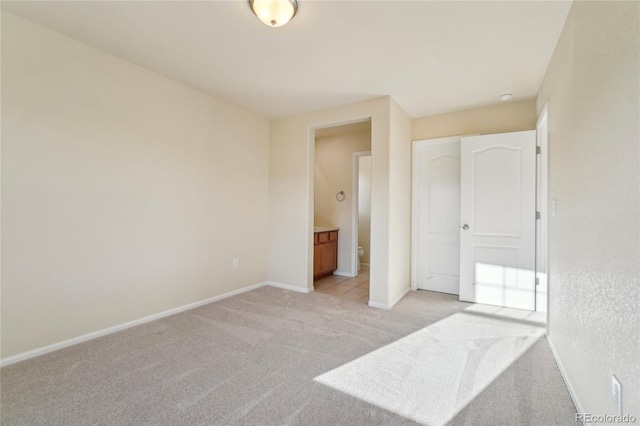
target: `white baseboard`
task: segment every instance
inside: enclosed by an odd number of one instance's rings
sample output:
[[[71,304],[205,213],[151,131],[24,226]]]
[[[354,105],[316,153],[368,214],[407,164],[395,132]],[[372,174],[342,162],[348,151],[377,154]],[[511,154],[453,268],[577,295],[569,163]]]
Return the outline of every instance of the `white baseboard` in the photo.
[[[353,274],[346,272],[337,270],[333,272],[333,275],[339,276],[350,277],[354,277]]]
[[[578,413],[586,413],[583,407],[578,398],[577,394],[574,389],[563,365],[551,339],[547,333],[546,338],[550,349],[564,381],[574,405]],[[586,426],[590,425],[590,423],[584,422],[582,423]]]
[[[267,281],[263,283],[263,285],[267,285],[279,288],[298,292],[305,293],[310,293],[314,291],[314,289],[312,288],[305,288],[274,282]]]
[[[372,301],[368,301],[368,306],[376,308],[386,309],[390,309],[402,299],[411,289],[410,287],[406,289],[405,290],[389,304],[385,304]]]
[[[369,300],[368,305],[370,307],[384,309],[390,309],[389,306],[389,305],[376,302]]]
[[[202,300],[138,319],[118,325],[93,332],[46,346],[28,351],[0,360],[0,366],[3,367],[41,355],[110,334],[149,322],[169,316],[223,299],[239,294],[256,289],[265,285],[275,285],[272,283],[262,282],[256,284]]]
[[[118,325],[93,332],[73,338],[11,356],[0,360],[0,368],[38,356],[107,335],[172,315],[217,301],[268,285],[288,290],[305,293],[314,292],[313,288],[304,288],[273,282],[266,281],[216,296],[182,306],[151,315]]]

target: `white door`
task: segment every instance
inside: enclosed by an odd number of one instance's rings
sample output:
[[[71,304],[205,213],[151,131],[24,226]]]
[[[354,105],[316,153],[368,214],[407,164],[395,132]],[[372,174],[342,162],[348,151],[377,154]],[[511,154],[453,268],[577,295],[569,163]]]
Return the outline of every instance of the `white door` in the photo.
[[[460,276],[460,300],[523,309],[533,310],[535,306],[535,188],[536,147],[535,130],[511,133],[468,137],[461,138],[461,151]]]
[[[460,137],[414,142],[414,162],[413,193],[414,254],[412,271],[414,288],[455,294],[459,294],[459,256],[460,180]]]

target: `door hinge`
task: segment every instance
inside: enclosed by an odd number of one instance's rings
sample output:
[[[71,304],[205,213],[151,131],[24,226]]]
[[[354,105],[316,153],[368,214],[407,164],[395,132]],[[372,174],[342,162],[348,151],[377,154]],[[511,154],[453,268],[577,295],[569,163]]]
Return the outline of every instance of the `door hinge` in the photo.
[[[535,285],[538,286],[540,284],[539,279],[539,277],[536,277],[535,280]]]
[[[536,154],[541,154],[541,148],[540,146],[536,146]]]
[[[539,211],[536,211],[535,216],[536,220],[540,220],[541,219],[541,215]]]

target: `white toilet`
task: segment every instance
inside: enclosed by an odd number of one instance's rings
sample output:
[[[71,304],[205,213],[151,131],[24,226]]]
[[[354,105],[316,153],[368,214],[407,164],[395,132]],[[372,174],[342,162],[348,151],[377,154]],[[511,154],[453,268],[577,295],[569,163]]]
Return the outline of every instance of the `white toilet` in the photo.
[[[358,255],[357,266],[357,270],[359,271],[361,270],[361,266],[360,259],[364,254],[364,250],[362,246],[358,246]]]

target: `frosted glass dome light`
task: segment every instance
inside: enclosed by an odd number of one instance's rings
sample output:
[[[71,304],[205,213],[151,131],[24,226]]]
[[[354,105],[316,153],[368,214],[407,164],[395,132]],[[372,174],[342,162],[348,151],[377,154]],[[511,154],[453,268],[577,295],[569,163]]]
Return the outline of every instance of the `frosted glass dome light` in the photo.
[[[296,14],[298,7],[297,0],[249,0],[250,6],[252,10],[261,21],[266,25],[272,27],[281,27],[290,21]]]

